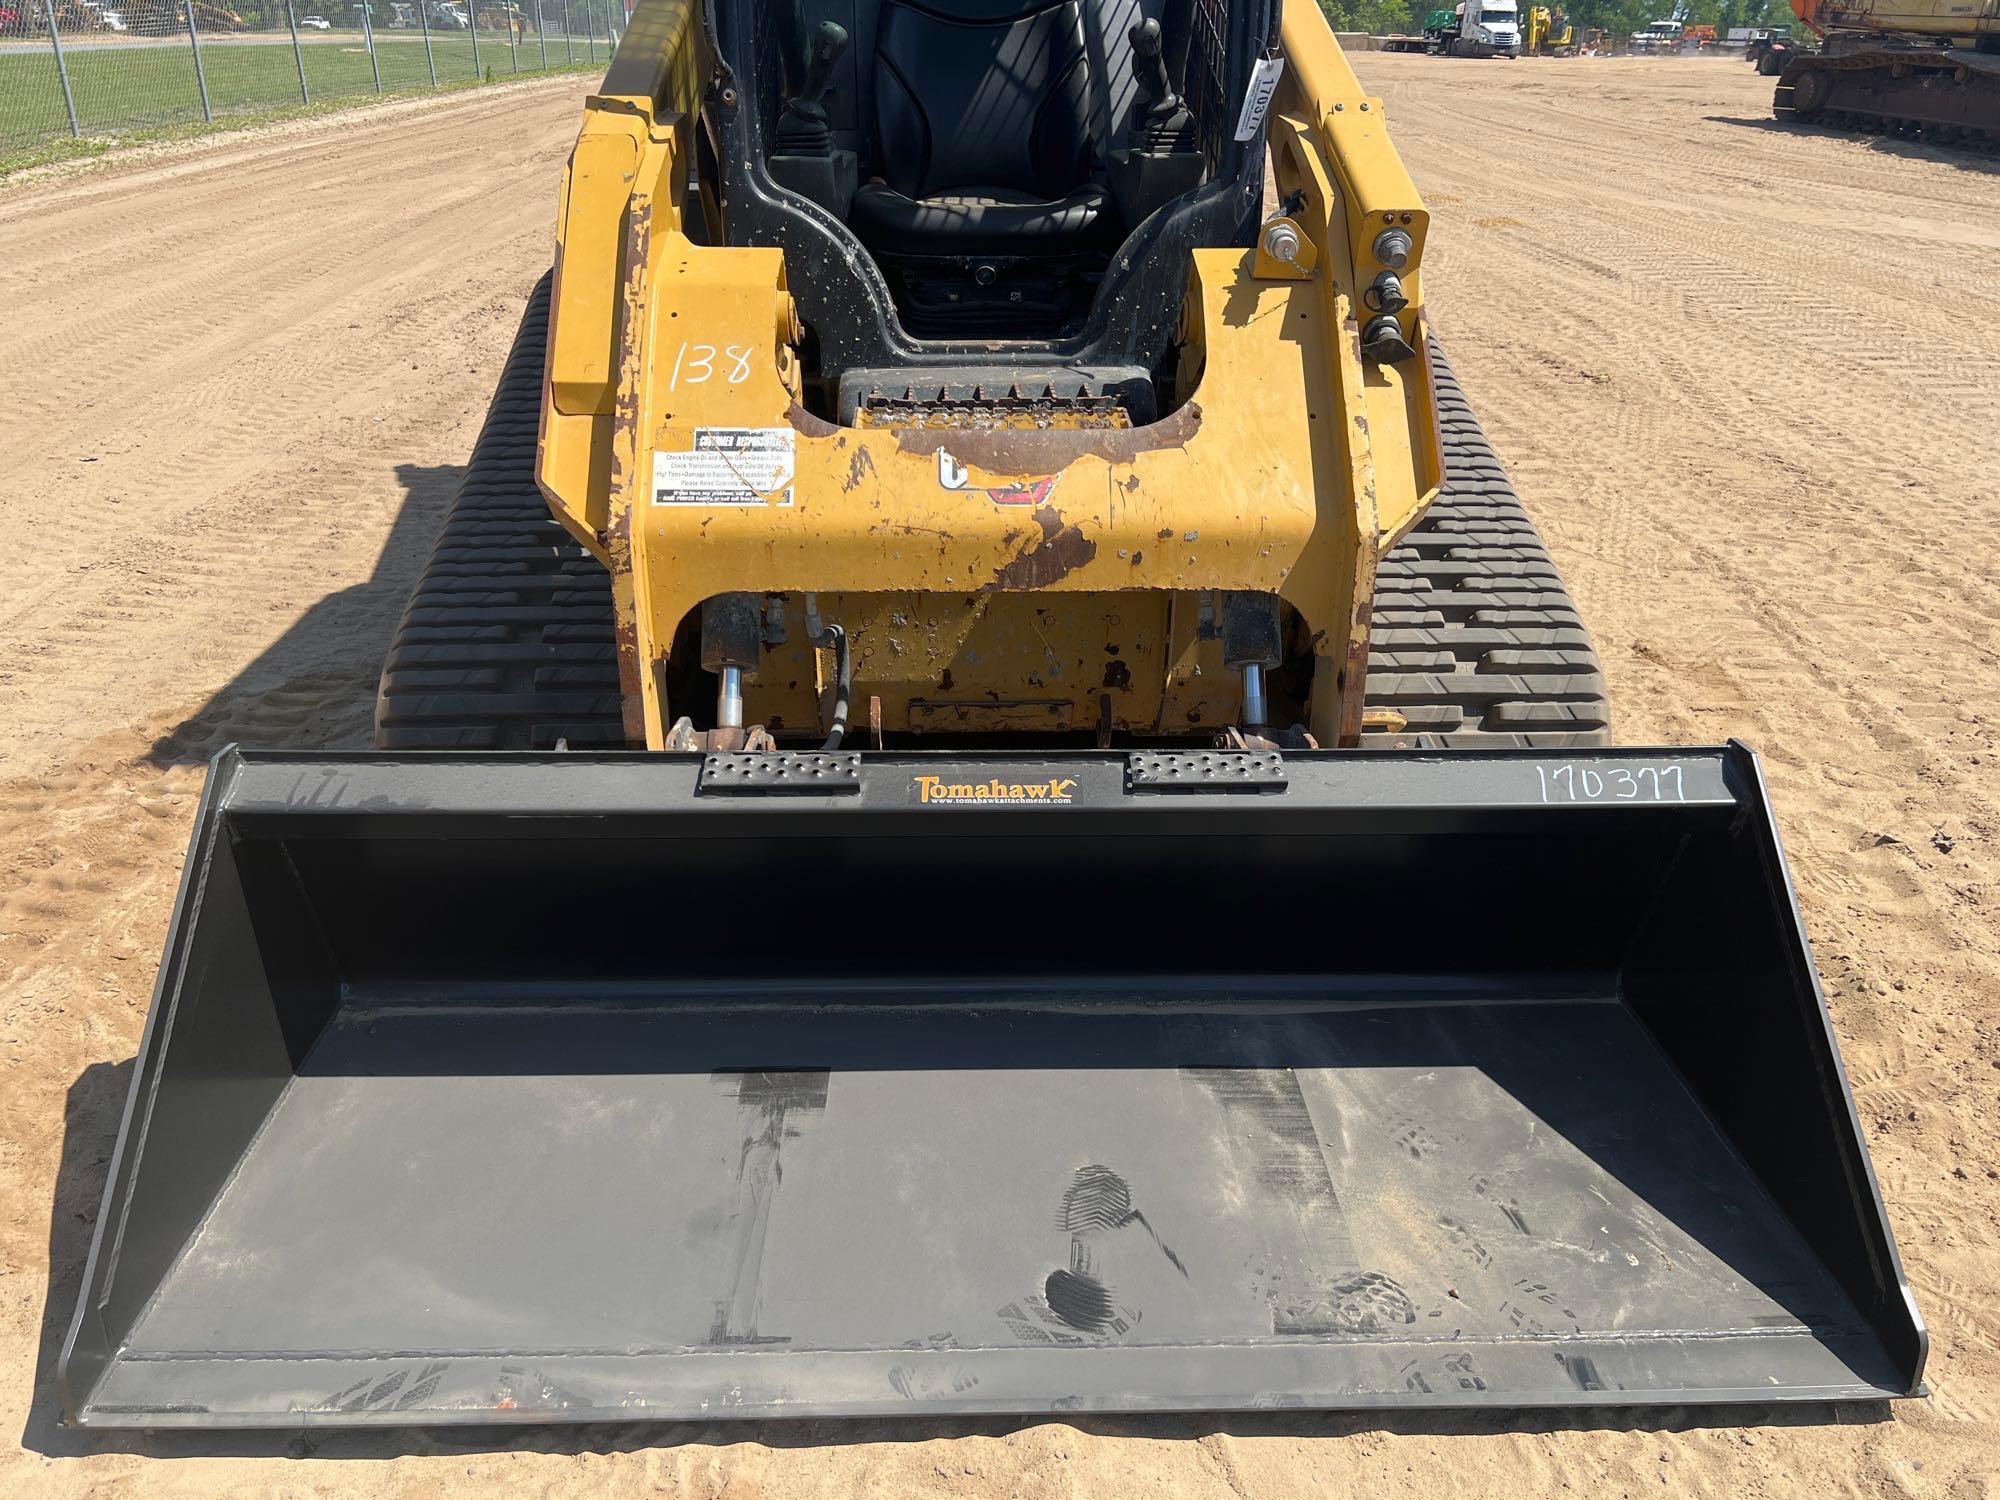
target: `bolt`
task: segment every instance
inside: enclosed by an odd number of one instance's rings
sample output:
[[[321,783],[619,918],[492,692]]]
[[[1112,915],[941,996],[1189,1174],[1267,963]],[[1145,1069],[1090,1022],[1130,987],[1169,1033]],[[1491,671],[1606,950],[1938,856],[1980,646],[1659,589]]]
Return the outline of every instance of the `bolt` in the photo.
[[[1301,242],[1297,228],[1288,221],[1279,220],[1270,224],[1265,231],[1263,245],[1266,252],[1274,259],[1282,262],[1296,264],[1300,252]]]
[[[1376,236],[1372,247],[1376,259],[1392,270],[1401,271],[1405,269],[1414,250],[1413,240],[1407,232],[1399,228],[1392,228],[1383,231]]]

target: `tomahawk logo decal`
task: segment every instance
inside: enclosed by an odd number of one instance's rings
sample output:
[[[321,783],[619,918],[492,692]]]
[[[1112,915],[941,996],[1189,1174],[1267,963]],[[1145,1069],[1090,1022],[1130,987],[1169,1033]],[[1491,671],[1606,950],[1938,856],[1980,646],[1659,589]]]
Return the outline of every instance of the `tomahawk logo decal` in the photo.
[[[996,505],[1014,505],[1037,506],[1047,501],[1056,483],[1055,475],[1015,480],[994,487],[975,482],[969,469],[943,448],[936,450],[938,484],[941,488],[951,491],[974,491],[983,493]]]
[[[985,806],[1070,805],[1077,785],[1075,778],[1057,778],[1031,783],[1008,783],[996,777],[979,780],[952,781],[938,775],[919,775],[913,778],[910,789],[911,800],[923,806]]]

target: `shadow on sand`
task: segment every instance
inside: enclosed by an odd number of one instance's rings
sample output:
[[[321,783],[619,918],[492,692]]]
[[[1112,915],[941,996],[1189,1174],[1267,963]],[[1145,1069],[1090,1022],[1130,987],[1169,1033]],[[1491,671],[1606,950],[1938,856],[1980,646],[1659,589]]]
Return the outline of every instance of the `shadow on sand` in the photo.
[[[457,465],[429,467],[397,465],[405,496],[369,580],[324,596],[199,709],[154,743],[149,760],[161,767],[204,763],[225,745],[236,744],[246,748],[365,749],[370,745],[377,678],[406,604],[422,570],[465,469]]]
[[[1704,118],[1710,122],[1775,133],[1816,136],[1862,142],[1875,152],[1903,158],[1938,162],[1962,171],[2000,176],[2000,159],[1980,147],[1957,147],[1839,127],[1815,125],[1766,117],[1747,117],[1727,115],[1709,115]]]

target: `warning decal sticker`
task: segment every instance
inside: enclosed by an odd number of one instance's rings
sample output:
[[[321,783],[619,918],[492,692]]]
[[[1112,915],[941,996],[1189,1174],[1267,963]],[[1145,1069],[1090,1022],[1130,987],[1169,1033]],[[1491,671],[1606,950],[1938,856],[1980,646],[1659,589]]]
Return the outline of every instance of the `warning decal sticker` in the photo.
[[[694,435],[694,448],[684,451],[655,451],[652,496],[657,505],[791,505],[795,469],[796,433],[790,427],[776,428],[699,428]]]

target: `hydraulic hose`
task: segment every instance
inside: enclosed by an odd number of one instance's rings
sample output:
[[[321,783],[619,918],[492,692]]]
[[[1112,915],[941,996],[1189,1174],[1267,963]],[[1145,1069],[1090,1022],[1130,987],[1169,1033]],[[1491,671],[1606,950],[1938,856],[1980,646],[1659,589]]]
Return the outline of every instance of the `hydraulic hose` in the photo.
[[[835,692],[830,733],[822,747],[829,751],[840,749],[847,731],[852,685],[852,671],[849,644],[844,630],[837,624],[830,624],[810,639],[815,647],[831,646],[835,653]]]

